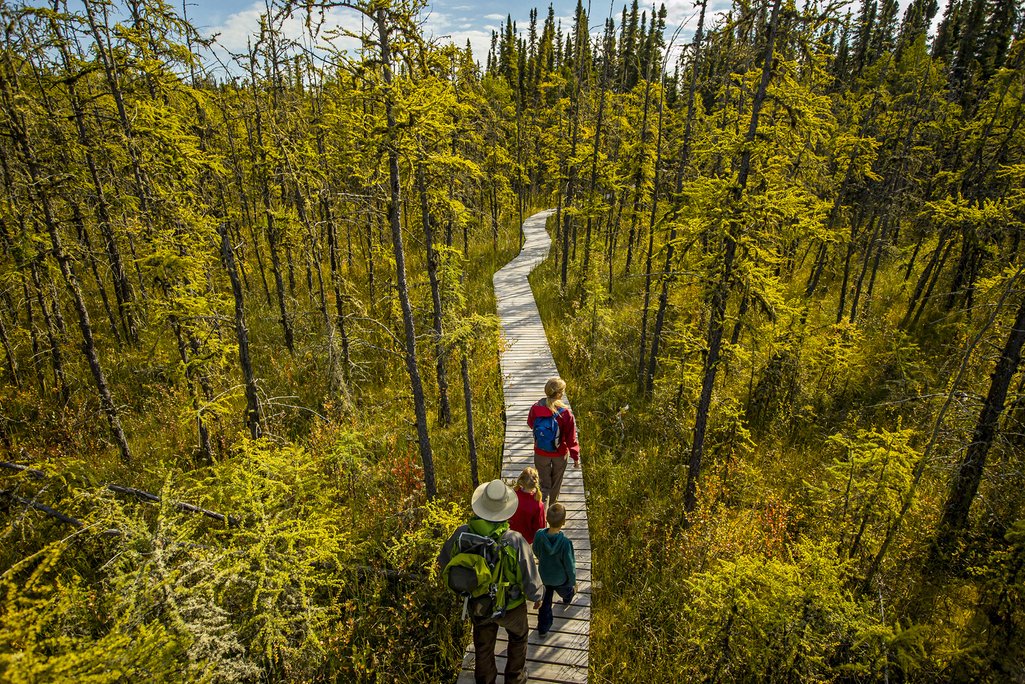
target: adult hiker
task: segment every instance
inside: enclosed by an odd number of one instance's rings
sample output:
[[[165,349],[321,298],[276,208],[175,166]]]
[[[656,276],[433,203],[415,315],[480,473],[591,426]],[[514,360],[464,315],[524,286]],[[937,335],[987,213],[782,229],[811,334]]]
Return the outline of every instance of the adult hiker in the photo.
[[[576,432],[575,419],[564,399],[566,384],[560,377],[552,377],[545,384],[545,397],[530,407],[527,419],[528,426],[532,429],[534,438],[534,462],[539,474],[542,497],[548,505],[557,503],[568,458],[572,459],[576,468],[580,465],[579,455],[580,451]]]
[[[444,580],[449,587],[464,596],[464,615],[471,617],[475,655],[474,675],[476,684],[495,684],[498,674],[495,656],[495,648],[499,627],[504,627],[508,635],[508,649],[504,676],[507,684],[520,684],[528,681],[525,666],[529,631],[527,601],[539,601],[543,596],[543,586],[531,548],[521,534],[509,529],[508,519],[517,511],[518,501],[516,491],[498,479],[479,485],[472,495],[471,506],[474,514],[466,525],[461,525],[445,543],[438,558]]]

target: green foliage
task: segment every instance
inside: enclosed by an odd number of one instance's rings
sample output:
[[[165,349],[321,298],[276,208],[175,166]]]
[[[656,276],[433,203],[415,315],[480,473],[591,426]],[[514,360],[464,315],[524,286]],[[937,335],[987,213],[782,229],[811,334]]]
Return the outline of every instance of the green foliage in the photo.
[[[839,434],[829,437],[830,445],[843,451],[827,465],[820,485],[811,485],[813,510],[821,525],[830,529],[840,554],[863,563],[877,552],[886,530],[898,515],[912,481],[912,472],[921,455],[911,444],[916,438],[914,429],[901,429],[898,421],[897,430],[859,430],[853,437]]]
[[[688,606],[675,622],[669,638],[681,647],[678,655],[665,655],[680,664],[672,669],[686,678],[698,679],[704,675],[725,680],[808,681],[838,678],[878,678],[897,663],[921,657],[921,636],[885,624],[877,617],[870,600],[862,600],[841,589],[847,572],[846,565],[830,547],[805,540],[797,544],[790,559],[743,556],[687,580]]]
[[[442,404],[437,372],[467,358],[482,472],[498,472],[504,426],[491,274],[518,251],[517,221],[535,206],[561,207],[553,255],[532,277],[540,310],[581,425],[596,564],[591,676],[612,680],[1021,680],[1022,382],[1017,370],[958,557],[949,573],[922,575],[951,469],[974,429],[1013,301],[1018,301],[1025,208],[1022,45],[1013,41],[1013,2],[950,6],[931,46],[925,37],[933,8],[913,2],[901,24],[890,0],[853,18],[828,5],[782,3],[767,64],[770,4],[741,3],[706,23],[701,42],[666,60],[665,15],[634,6],[596,42],[583,7],[564,28],[552,12],[522,37],[508,21],[488,57],[425,41],[417,24],[421,1],[387,5],[394,71],[387,86],[375,34],[363,34],[360,53],[345,52],[314,2],[270,6],[248,51],[217,70],[197,50],[203,39],[163,0],[111,5],[92,1],[76,7],[3,4],[0,80],[0,450],[44,473],[3,472],[4,542],[0,547],[0,677],[5,680],[434,681],[454,678],[467,636],[451,595],[437,591],[433,558],[437,545],[461,518],[470,486],[461,383],[451,382],[452,425],[428,425],[441,497],[427,502],[407,373],[403,303],[398,299],[390,219],[390,152],[397,152],[406,269],[427,412]],[[695,510],[681,513],[704,382],[713,377]],[[236,527],[182,511],[180,500],[237,516]],[[424,227],[432,226],[440,306],[434,311]],[[103,488],[110,481],[160,492],[161,503]],[[133,455],[113,458],[114,414],[123,426]],[[261,439],[242,436],[250,400],[259,404]],[[358,1],[338,11],[372,13],[378,5]],[[311,34],[293,42],[287,29],[295,19]],[[443,330],[424,343],[437,314]]]

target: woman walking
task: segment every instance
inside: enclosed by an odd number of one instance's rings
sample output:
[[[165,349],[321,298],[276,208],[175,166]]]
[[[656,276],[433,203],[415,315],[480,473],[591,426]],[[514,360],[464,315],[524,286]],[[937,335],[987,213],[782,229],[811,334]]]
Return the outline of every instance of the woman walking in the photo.
[[[563,399],[567,383],[558,377],[552,377],[545,383],[545,398],[532,405],[527,418],[528,426],[533,430],[534,440],[534,463],[539,474],[540,486],[542,497],[548,506],[557,503],[568,458],[572,458],[575,467],[579,467],[579,451],[574,416]]]

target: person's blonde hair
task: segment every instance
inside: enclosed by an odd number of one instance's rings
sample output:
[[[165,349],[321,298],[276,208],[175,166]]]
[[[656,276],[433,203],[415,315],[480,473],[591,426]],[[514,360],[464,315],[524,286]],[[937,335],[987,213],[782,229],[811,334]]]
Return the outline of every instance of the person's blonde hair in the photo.
[[[527,467],[521,472],[515,485],[516,491],[524,491],[529,493],[533,490],[535,501],[540,502],[542,497],[539,485],[539,472],[533,467]]]
[[[566,382],[557,376],[548,379],[544,389],[546,397],[545,402],[547,407],[555,414],[559,409],[568,408],[568,404],[563,399],[566,388]]]
[[[567,515],[567,511],[564,505],[560,503],[553,503],[548,509],[546,518],[550,528],[561,528],[565,523]]]

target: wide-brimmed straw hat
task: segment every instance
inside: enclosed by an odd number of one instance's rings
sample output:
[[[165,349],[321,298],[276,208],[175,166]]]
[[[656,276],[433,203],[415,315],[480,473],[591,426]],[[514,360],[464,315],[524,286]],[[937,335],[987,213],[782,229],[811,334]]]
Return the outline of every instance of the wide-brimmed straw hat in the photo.
[[[494,522],[499,522],[507,520],[517,511],[518,499],[513,488],[510,487],[500,479],[496,479],[478,486],[474,492],[472,498],[471,506],[474,513],[482,519]]]

